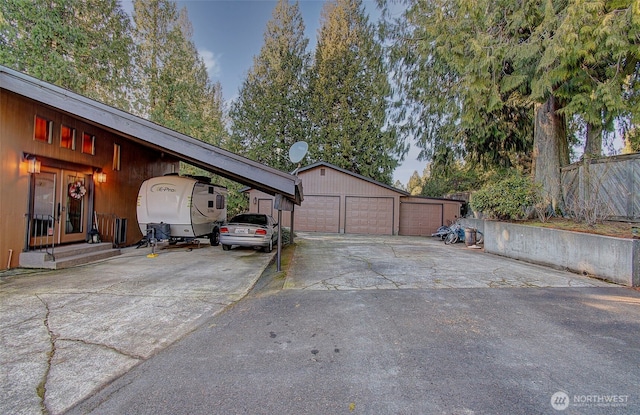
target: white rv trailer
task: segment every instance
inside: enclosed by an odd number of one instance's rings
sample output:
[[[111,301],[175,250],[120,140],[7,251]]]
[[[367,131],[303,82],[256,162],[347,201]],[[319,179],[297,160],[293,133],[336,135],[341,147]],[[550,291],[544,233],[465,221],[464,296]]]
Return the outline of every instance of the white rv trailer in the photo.
[[[219,227],[226,219],[226,202],[227,188],[213,185],[205,178],[197,178],[189,176],[179,176],[174,174],[151,178],[143,182],[140,188],[137,201],[137,218],[140,229],[146,238],[154,238],[159,240],[182,241],[204,236],[209,237],[212,245],[217,246],[219,242]]]

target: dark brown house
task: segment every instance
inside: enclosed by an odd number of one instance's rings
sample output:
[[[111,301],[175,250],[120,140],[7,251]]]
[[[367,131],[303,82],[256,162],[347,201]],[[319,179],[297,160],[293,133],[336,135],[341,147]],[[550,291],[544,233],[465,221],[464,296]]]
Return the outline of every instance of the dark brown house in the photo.
[[[0,66],[0,265],[0,269],[15,267],[20,264],[20,254],[38,249],[73,244],[85,244],[91,237],[92,227],[106,219],[100,232],[115,245],[132,245],[143,237],[136,223],[136,205],[138,191],[142,182],[151,177],[178,172],[180,160],[274,195],[278,194],[297,205],[302,201],[302,185],[298,177],[271,168],[66,90]]]

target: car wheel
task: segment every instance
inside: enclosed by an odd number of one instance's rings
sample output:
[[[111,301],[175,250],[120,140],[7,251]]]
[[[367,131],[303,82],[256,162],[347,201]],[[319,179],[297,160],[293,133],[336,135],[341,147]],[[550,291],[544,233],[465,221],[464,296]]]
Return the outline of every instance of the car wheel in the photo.
[[[268,253],[272,252],[273,246],[273,242],[271,239],[269,242],[269,245],[263,248],[264,252]]]
[[[231,245],[223,244],[222,243],[222,247],[224,251],[229,251],[231,249]]]
[[[210,235],[209,237],[211,246],[218,246],[220,243],[220,232],[218,228],[216,227]]]

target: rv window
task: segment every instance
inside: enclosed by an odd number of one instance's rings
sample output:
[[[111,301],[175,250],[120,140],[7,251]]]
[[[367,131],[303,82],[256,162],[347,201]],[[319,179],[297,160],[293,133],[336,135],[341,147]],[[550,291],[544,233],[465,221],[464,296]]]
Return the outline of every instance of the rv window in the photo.
[[[216,208],[219,209],[223,209],[225,206],[225,200],[223,196],[221,195],[216,195]]]
[[[214,188],[211,186],[208,187],[208,192],[209,194],[213,194],[214,192]]]
[[[208,203],[208,208],[213,208],[214,206],[214,202],[213,200],[209,200]]]

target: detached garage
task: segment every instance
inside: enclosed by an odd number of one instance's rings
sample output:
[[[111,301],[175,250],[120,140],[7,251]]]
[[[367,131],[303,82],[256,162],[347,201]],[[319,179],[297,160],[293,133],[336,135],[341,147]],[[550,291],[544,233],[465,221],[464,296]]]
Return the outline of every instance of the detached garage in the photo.
[[[452,200],[415,197],[404,191],[324,162],[319,162],[300,169],[298,175],[302,181],[305,194],[302,204],[294,208],[294,229],[298,231],[332,233],[394,235],[414,235],[429,236],[441,225],[455,220],[459,215],[461,202]],[[273,206],[273,197],[254,189],[245,189],[249,195],[250,211],[278,215]],[[291,227],[291,215],[287,212],[283,212],[283,226]]]

